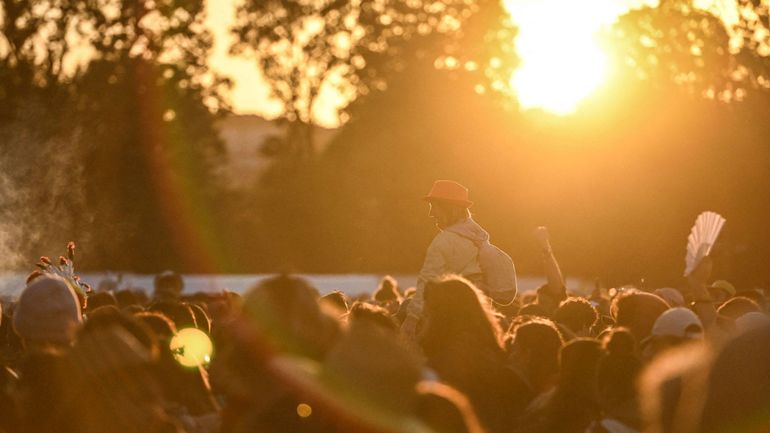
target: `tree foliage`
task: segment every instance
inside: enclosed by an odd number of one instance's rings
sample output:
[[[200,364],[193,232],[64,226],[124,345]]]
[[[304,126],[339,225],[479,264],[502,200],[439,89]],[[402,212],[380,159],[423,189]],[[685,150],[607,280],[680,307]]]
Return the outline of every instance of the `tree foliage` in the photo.
[[[770,28],[768,24],[768,3],[757,0],[739,0],[735,12],[736,18],[720,16],[717,11],[700,9],[690,0],[666,0],[654,7],[646,7],[626,14],[613,29],[608,44],[617,54],[621,66],[629,68],[639,78],[660,84],[672,83],[686,88],[693,93],[726,102],[743,100],[749,93],[764,92],[770,89]]]
[[[283,117],[291,124],[312,125],[318,123],[319,99],[333,93],[343,100],[336,101],[337,114],[343,124],[350,116],[346,109],[351,102],[374,91],[384,91],[392,74],[403,70],[417,56],[435,58],[437,67],[464,70],[497,80],[506,75],[504,67],[509,71],[514,57],[512,48],[513,28],[499,2],[460,0],[338,0],[310,1],[245,0],[238,8],[233,50],[238,53],[248,52],[255,57],[274,97],[283,104]],[[303,155],[315,153],[310,131],[300,125],[300,137],[289,127],[287,143],[289,153]],[[462,43],[473,38],[474,44]]]

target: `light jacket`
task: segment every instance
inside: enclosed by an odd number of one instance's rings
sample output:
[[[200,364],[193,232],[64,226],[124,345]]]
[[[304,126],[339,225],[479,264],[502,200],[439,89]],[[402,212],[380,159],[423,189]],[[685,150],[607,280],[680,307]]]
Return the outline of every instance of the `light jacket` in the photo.
[[[424,299],[423,297],[424,287],[427,282],[447,274],[458,274],[478,284],[482,277],[482,272],[478,260],[479,249],[475,244],[489,240],[489,234],[470,217],[466,220],[444,229],[436,235],[428,248],[424,263],[418,277],[416,291],[409,304],[407,312],[411,316],[419,318],[422,313]]]

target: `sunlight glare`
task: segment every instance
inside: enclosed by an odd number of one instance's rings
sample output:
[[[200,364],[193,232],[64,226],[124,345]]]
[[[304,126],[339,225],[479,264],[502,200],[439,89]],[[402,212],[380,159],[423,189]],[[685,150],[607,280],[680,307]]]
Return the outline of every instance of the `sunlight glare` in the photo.
[[[508,0],[504,3],[519,31],[516,41],[516,47],[521,63],[510,80],[510,84],[516,94],[522,109],[540,108],[556,115],[566,115],[574,112],[579,102],[596,90],[605,80],[608,70],[608,58],[600,47],[596,37],[597,32],[604,26],[610,24],[631,7],[631,2],[608,0],[596,0],[588,3],[571,0]]]

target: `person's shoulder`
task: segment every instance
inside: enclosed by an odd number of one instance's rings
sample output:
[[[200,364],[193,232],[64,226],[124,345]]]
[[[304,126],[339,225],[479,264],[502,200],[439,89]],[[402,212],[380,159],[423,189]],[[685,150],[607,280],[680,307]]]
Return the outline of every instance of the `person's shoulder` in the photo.
[[[446,230],[442,230],[437,233],[431,242],[431,246],[437,246],[446,245],[454,241],[455,237],[460,236],[456,234]]]

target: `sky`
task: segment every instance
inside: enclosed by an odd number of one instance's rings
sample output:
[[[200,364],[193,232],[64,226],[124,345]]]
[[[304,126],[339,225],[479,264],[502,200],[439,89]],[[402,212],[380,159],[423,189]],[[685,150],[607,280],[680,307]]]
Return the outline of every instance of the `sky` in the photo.
[[[210,59],[212,68],[231,78],[234,84],[229,96],[229,100],[235,112],[239,114],[257,114],[264,117],[273,118],[280,114],[281,105],[270,97],[270,90],[258,70],[256,60],[228,55],[229,47],[233,40],[228,29],[232,25],[235,12],[235,0],[206,0],[207,24],[214,37],[214,45]]]
[[[593,0],[586,2],[575,0],[502,0],[519,30],[516,43],[521,65],[509,81],[523,109],[540,109],[558,115],[569,115],[575,111],[579,102],[601,86],[607,74],[607,58],[594,36],[604,26],[610,25],[621,15],[633,8],[657,5],[658,0]],[[258,70],[254,59],[237,58],[227,53],[232,40],[228,30],[233,20],[236,0],[207,0],[207,21],[216,41],[210,61],[213,69],[231,78],[235,84],[228,96],[235,114],[255,114],[272,119],[280,114],[281,105],[270,97],[270,91]],[[333,106],[340,104],[342,98],[328,92],[321,96],[314,112],[317,122],[323,126],[334,127],[339,125]],[[718,11],[728,22],[734,20],[735,0],[695,0],[697,6]],[[569,77],[562,73],[558,65],[566,62],[574,66]]]

